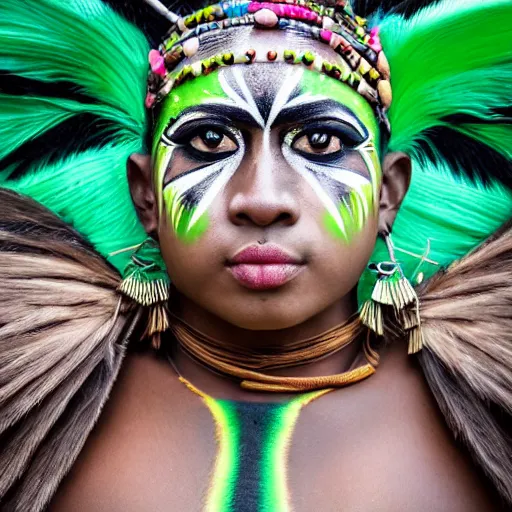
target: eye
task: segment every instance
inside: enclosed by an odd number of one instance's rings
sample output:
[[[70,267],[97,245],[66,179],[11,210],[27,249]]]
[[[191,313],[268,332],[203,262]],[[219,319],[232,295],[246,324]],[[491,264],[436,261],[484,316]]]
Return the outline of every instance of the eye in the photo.
[[[222,132],[221,131],[209,128],[201,131],[191,138],[189,142],[190,146],[196,150],[205,153],[227,153],[232,152],[238,149],[236,142]]]
[[[326,132],[313,132],[297,137],[292,144],[292,148],[297,151],[303,153],[319,155],[327,155],[342,151],[343,147],[342,143],[339,137]]]

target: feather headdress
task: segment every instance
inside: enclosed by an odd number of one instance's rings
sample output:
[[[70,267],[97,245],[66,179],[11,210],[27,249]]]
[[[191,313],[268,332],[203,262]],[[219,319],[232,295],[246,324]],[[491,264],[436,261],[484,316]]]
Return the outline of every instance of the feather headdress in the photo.
[[[3,510],[40,512],[77,456],[97,418],[117,374],[127,337],[137,323],[136,311],[115,293],[130,253],[112,254],[141,242],[145,236],[131,204],[124,165],[129,154],[144,150],[147,129],[144,104],[148,49],[166,28],[138,2],[87,0],[2,0],[0,7],[0,186],[34,198],[40,205],[7,191],[0,191],[0,495]],[[478,246],[510,218],[512,212],[511,123],[509,102],[512,95],[512,5],[509,0],[466,0],[383,2],[359,1],[360,15],[370,15],[377,2],[383,8],[374,15],[391,68],[394,102],[389,113],[392,130],[390,149],[411,154],[414,164],[412,185],[392,231],[401,261],[410,279],[437,274],[419,289],[425,333],[425,348],[418,356],[432,390],[453,432],[460,437],[507,501],[512,502],[511,449],[504,426],[511,413],[512,330],[510,323],[512,270],[510,226],[476,250]],[[372,281],[365,275],[360,282],[360,295],[364,298]],[[378,245],[372,261],[385,260],[383,247]],[[420,257],[428,252],[428,259],[441,263],[439,268]],[[138,28],[126,19],[137,20]]]

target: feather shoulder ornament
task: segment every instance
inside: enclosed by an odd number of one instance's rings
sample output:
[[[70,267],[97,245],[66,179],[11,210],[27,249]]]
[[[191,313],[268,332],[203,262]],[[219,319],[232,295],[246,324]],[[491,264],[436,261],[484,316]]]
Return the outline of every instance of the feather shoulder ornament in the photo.
[[[418,357],[431,390],[453,433],[468,449],[476,462],[486,473],[507,502],[512,503],[512,442],[509,429],[512,424],[512,222],[508,222],[502,229],[469,255],[434,276],[419,288],[424,346]]]
[[[102,409],[122,362],[126,343],[137,321],[138,312],[126,303],[116,290],[120,280],[118,273],[104,261],[78,233],[52,213],[30,199],[0,188],[0,510],[7,512],[37,512],[43,510],[81,450]]]

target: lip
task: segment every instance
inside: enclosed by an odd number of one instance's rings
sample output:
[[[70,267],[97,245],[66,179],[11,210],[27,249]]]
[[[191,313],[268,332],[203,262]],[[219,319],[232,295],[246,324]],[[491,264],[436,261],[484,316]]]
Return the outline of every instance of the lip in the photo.
[[[267,264],[295,264],[297,265],[302,264],[300,258],[293,256],[279,246],[274,244],[266,244],[262,245],[258,244],[253,244],[239,251],[229,262],[231,265],[244,264],[258,264],[262,265]]]
[[[255,244],[245,248],[237,253],[228,263],[228,269],[237,281],[244,287],[255,290],[265,290],[274,289],[282,286],[296,277],[304,268],[304,262],[297,257],[290,254],[280,247],[272,244],[258,245]]]

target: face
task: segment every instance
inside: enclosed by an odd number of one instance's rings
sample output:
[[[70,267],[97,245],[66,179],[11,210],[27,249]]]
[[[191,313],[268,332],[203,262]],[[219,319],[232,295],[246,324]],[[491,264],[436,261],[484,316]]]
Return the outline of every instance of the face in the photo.
[[[256,64],[249,66],[231,66],[188,82],[175,89],[165,101],[155,130],[152,177],[158,221],[158,237],[171,280],[183,296],[205,310],[238,327],[260,330],[281,329],[300,324],[340,301],[348,300],[373,250],[378,229],[379,206],[383,176],[378,153],[379,131],[372,108],[348,86],[301,67],[284,64]]]

